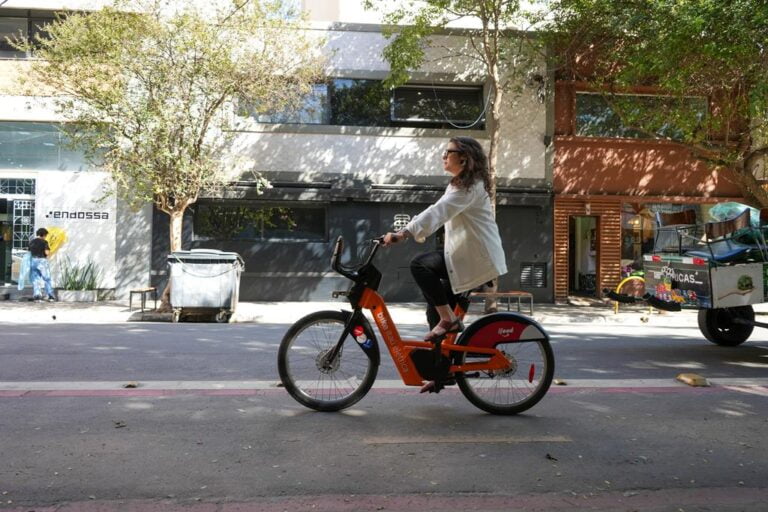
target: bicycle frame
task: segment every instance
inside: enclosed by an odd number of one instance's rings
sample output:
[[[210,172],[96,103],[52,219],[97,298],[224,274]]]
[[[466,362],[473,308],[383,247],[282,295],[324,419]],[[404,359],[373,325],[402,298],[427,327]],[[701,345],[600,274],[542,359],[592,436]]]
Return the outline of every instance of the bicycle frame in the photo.
[[[334,360],[340,351],[345,339],[359,315],[363,317],[361,309],[369,309],[404,384],[411,386],[421,386],[425,380],[418,370],[411,357],[413,350],[435,350],[435,346],[432,342],[411,340],[403,340],[400,335],[382,296],[376,291],[382,276],[372,263],[379,246],[379,242],[374,239],[372,248],[363,264],[356,271],[340,264],[340,258],[343,242],[339,236],[332,257],[332,269],[356,283],[348,292],[334,292],[347,296],[354,310],[347,323],[336,345],[328,355],[328,361]],[[486,347],[455,345],[457,334],[453,333],[447,335],[440,345],[441,356],[448,357],[455,352],[468,352],[490,356],[490,360],[459,365],[452,364],[448,369],[449,373],[476,371],[502,371],[511,368],[510,362],[498,349]],[[454,313],[462,319],[465,313],[458,304]],[[370,352],[370,349],[364,349],[370,357],[376,357],[378,351]]]
[[[426,341],[406,340],[402,339],[383,299],[376,291],[369,288],[365,288],[358,303],[359,308],[369,309],[404,384],[411,386],[422,386],[424,379],[418,371],[410,356],[412,350],[425,349],[434,350],[434,344]],[[442,354],[447,357],[451,352],[470,352],[474,354],[486,354],[492,357],[488,361],[469,363],[459,365],[450,365],[449,373],[476,371],[501,371],[511,368],[508,359],[497,349],[453,344],[458,334],[452,333],[447,335],[440,347]],[[457,316],[463,317],[465,313],[461,308],[457,306],[455,312]],[[356,313],[360,314],[360,309],[356,309]]]

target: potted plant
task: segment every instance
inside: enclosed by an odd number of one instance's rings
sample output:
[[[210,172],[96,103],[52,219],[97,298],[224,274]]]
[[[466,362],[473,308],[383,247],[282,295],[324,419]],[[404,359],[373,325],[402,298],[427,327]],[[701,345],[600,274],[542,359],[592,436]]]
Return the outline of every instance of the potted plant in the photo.
[[[60,266],[61,273],[60,286],[57,290],[58,300],[68,302],[93,302],[97,301],[98,284],[101,272],[98,266],[93,262],[89,260],[83,264],[72,263],[70,259],[66,257],[63,261]]]

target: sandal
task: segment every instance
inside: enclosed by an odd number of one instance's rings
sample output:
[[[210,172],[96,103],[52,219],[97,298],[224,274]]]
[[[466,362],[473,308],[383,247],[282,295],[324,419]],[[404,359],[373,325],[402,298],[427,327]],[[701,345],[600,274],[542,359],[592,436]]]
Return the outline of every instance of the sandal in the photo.
[[[436,342],[441,341],[448,334],[461,332],[465,329],[461,319],[458,318],[451,322],[441,320],[424,338],[425,341]]]

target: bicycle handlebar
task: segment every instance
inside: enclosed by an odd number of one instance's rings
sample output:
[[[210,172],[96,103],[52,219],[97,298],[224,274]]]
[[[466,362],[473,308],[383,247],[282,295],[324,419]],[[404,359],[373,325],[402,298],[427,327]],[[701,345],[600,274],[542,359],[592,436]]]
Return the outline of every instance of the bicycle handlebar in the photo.
[[[383,237],[378,237],[370,240],[371,246],[370,251],[363,264],[360,265],[355,268],[346,267],[341,264],[340,260],[344,244],[342,236],[339,236],[336,241],[331,260],[331,268],[341,275],[355,281],[359,276],[358,270],[370,264],[383,240]]]

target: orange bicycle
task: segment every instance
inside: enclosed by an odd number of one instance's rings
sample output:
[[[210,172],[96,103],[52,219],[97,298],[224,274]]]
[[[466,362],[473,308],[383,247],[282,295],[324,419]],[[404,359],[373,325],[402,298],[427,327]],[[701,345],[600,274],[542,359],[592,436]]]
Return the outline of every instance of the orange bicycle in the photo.
[[[332,269],[354,282],[347,292],[334,292],[335,296],[347,296],[353,311],[318,311],[298,320],[287,332],[281,342],[278,354],[278,369],[282,383],[289,394],[301,404],[318,411],[337,411],[351,406],[364,397],[375,381],[380,363],[379,347],[374,331],[362,311],[366,309],[370,311],[404,384],[410,386],[421,386],[426,381],[435,381],[435,392],[455,383],[470,402],[484,411],[496,414],[517,414],[530,408],[543,398],[550,386],[554,371],[554,358],[548,335],[536,321],[518,313],[504,312],[485,315],[468,326],[461,334],[449,334],[438,343],[402,339],[382,297],[377,292],[383,274],[372,264],[381,240],[374,238],[363,264],[348,268],[339,263],[344,241],[338,237],[332,257]],[[458,305],[455,314],[462,318],[466,312]]]

